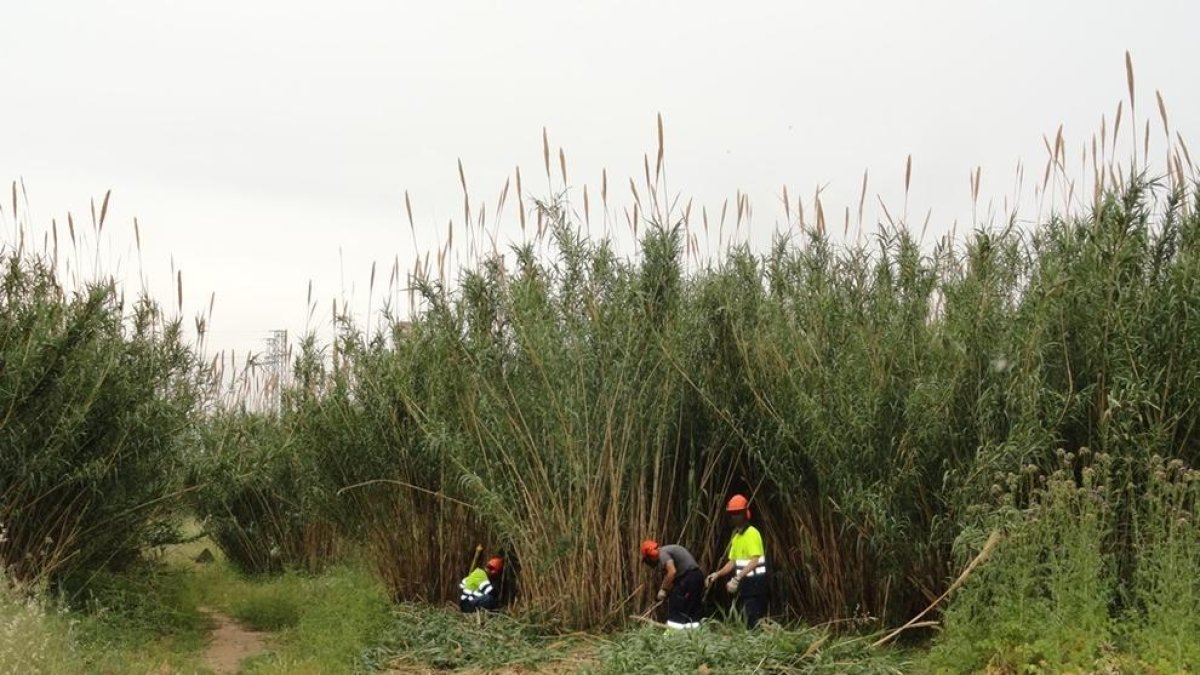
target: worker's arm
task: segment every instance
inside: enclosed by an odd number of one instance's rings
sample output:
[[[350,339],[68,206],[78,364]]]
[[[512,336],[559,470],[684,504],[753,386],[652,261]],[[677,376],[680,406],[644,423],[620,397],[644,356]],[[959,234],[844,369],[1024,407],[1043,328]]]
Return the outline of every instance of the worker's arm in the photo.
[[[729,574],[735,567],[733,560],[728,560],[723,566],[716,571],[710,574],[706,579],[706,587],[711,585],[715,580]]]
[[[750,558],[748,563],[737,576],[739,581],[743,579],[748,573],[756,569],[760,560],[761,556],[755,556]]]
[[[666,563],[666,571],[661,588],[668,591],[672,588],[676,574],[676,567],[673,561],[669,559]]]

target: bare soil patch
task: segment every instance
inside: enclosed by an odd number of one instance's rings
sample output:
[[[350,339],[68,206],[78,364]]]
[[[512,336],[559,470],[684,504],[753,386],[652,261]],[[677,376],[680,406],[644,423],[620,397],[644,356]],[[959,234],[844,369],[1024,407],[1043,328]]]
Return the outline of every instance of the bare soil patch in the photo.
[[[211,609],[201,608],[214,624],[209,643],[202,657],[202,664],[219,675],[231,675],[240,672],[240,665],[245,659],[263,652],[266,647],[266,634],[260,631],[250,630],[230,617]]]

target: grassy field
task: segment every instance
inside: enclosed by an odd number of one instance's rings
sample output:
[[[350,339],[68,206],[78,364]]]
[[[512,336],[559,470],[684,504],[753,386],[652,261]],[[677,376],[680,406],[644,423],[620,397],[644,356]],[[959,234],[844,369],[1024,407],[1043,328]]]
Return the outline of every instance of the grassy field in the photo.
[[[0,609],[0,671],[40,673],[211,673],[205,661],[215,611],[232,618],[248,629],[264,632],[264,649],[241,663],[243,673],[498,672],[660,673],[665,672],[907,673],[913,665],[908,653],[868,649],[866,637],[833,636],[825,630],[772,627],[750,634],[734,622],[715,622],[693,634],[678,634],[650,624],[615,633],[564,633],[502,614],[466,617],[454,607],[407,603],[393,606],[382,585],[359,565],[345,564],[318,574],[295,572],[251,579],[240,574],[217,553],[215,562],[200,565],[192,558],[212,543],[206,540],[169,549],[161,559],[142,563],[130,573],[96,580],[85,606],[72,608],[41,601],[19,602],[7,595]]]

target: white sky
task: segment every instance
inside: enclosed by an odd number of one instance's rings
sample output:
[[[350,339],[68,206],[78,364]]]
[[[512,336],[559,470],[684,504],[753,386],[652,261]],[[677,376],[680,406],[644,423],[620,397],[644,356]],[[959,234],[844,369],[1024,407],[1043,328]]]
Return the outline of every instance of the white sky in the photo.
[[[756,213],[747,237],[761,246],[784,217],[779,195],[784,184],[810,208],[814,187],[823,184],[826,216],[840,232],[844,205],[856,211],[863,170],[870,170],[867,225],[883,219],[874,195],[901,209],[905,157],[914,155],[910,218],[918,228],[931,207],[930,238],[971,222],[968,172],[981,165],[985,198],[1011,195],[1015,163],[1024,158],[1032,184],[1047,160],[1041,137],[1063,125],[1074,164],[1081,145],[1125,96],[1124,51],[1132,51],[1137,79],[1139,123],[1150,116],[1155,147],[1165,153],[1153,92],[1162,89],[1174,129],[1193,139],[1200,113],[1195,67],[1200,63],[1200,4],[1182,0],[1142,2],[1091,1],[759,2],[315,2],[310,0],[102,1],[6,0],[0,10],[0,180],[24,179],[29,199],[28,225],[39,234],[71,210],[79,223],[90,221],[88,200],[113,190],[101,257],[108,268],[137,275],[131,220],[139,218],[143,242],[141,272],[173,308],[172,263],[184,272],[184,315],[193,316],[217,296],[209,349],[260,350],[270,328],[304,329],[309,280],[323,321],[333,297],[348,297],[363,312],[372,260],[379,263],[377,287],[385,285],[395,256],[406,270],[417,252],[404,213],[404,191],[412,194],[420,251],[439,244],[454,218],[457,249],[465,239],[456,160],[462,158],[475,207],[485,201],[490,222],[501,186],[519,163],[528,194],[546,194],[540,133],[548,127],[553,152],[564,146],[572,184],[589,183],[595,211],[601,168],[608,168],[612,201],[628,204],[628,176],[642,177],[642,154],[656,152],[655,114],[665,116],[669,186],[714,211],[738,189],[748,193]],[[521,238],[510,193],[501,241]],[[6,186],[1,241],[15,238]]]

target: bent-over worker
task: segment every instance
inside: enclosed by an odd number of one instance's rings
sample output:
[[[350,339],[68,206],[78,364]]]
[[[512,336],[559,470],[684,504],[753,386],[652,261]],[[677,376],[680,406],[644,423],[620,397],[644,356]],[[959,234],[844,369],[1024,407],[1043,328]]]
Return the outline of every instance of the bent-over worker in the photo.
[[[675,629],[687,629],[698,628],[701,615],[704,577],[695,559],[689,551],[681,545],[671,544],[660,547],[656,541],[648,539],[641,544],[641,555],[644,563],[652,567],[662,568],[664,572],[663,579],[656,598],[660,602],[667,600],[667,627]]]

